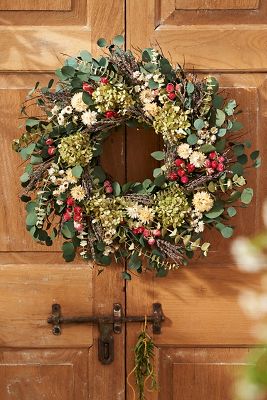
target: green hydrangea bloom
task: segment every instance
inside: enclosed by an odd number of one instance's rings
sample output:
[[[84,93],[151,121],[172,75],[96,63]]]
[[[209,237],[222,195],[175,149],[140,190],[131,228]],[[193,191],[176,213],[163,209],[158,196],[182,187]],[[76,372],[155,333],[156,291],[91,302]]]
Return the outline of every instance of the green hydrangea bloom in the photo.
[[[172,227],[174,228],[179,227],[184,223],[185,217],[189,210],[189,205],[186,196],[177,184],[174,184],[159,192],[155,196],[154,201],[154,205],[157,216],[163,228],[167,228]]]
[[[182,111],[179,106],[176,106],[168,102],[164,104],[163,108],[159,108],[157,113],[154,117],[153,126],[157,134],[158,133],[162,133],[164,140],[169,142],[169,143],[174,145],[179,143],[181,137],[184,137],[184,133],[178,132],[179,128],[183,130],[188,128],[191,126],[190,122],[188,118],[189,111]]]
[[[116,229],[120,224],[124,217],[123,208],[115,197],[107,197],[106,195],[102,195],[96,194],[87,202],[86,207],[87,214],[93,217],[92,223],[98,223],[103,230],[104,236],[104,240],[105,244],[110,245],[116,237],[117,234]]]
[[[98,111],[103,113],[109,110],[120,110],[123,114],[134,105],[135,101],[124,86],[125,85],[120,85],[120,87],[114,86],[110,84],[101,85],[93,92],[92,97]]]
[[[89,135],[85,133],[78,132],[76,133],[62,138],[61,142],[58,147],[58,148],[60,154],[61,160],[69,166],[73,166],[77,165],[86,166],[92,158],[93,154],[92,149],[90,144],[90,140]]]

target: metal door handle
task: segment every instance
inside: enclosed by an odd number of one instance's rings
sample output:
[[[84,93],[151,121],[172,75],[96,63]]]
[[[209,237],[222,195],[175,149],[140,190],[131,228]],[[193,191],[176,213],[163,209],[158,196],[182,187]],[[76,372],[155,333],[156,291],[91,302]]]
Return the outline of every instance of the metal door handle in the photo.
[[[153,314],[149,316],[124,316],[121,304],[115,303],[113,306],[113,315],[109,316],[85,316],[63,317],[61,314],[61,308],[60,304],[53,304],[51,316],[47,320],[49,324],[52,324],[52,333],[55,335],[61,335],[61,324],[86,323],[98,324],[100,333],[98,344],[98,353],[99,361],[104,364],[110,364],[114,359],[114,342],[113,333],[117,334],[121,333],[123,323],[136,322],[145,322],[152,323],[153,334],[161,334],[161,325],[164,320],[161,304],[159,303],[153,303]]]

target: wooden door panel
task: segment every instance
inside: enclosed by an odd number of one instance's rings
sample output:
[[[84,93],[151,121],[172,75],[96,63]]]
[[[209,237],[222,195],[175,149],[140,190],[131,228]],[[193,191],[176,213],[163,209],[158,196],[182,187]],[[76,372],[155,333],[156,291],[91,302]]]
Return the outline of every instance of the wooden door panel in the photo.
[[[148,399],[168,400],[178,398],[182,400],[205,399],[232,400],[231,383],[245,363],[243,359],[248,352],[248,346],[254,346],[256,341],[252,334],[253,324],[242,311],[238,299],[241,291],[249,289],[260,291],[260,276],[244,274],[238,271],[232,260],[230,252],[231,240],[224,240],[220,234],[213,231],[206,234],[205,239],[211,242],[211,249],[207,258],[197,256],[190,265],[170,273],[165,279],[155,278],[151,272],[146,272],[141,278],[135,277],[132,282],[127,283],[127,313],[135,315],[150,314],[152,302],[161,302],[166,318],[162,330],[162,334],[154,337],[157,347],[156,367],[160,389],[159,393],[147,393]],[[262,228],[262,205],[267,193],[267,184],[266,180],[267,162],[266,158],[267,144],[265,137],[267,100],[266,93],[266,69],[267,61],[264,47],[267,39],[266,28],[267,3],[254,1],[187,1],[179,0],[142,2],[137,0],[127,2],[127,47],[140,48],[151,46],[160,47],[165,56],[199,73],[215,75],[219,79],[222,89],[222,94],[231,98],[236,98],[243,112],[238,116],[245,128],[239,133],[252,141],[253,147],[249,151],[260,149],[262,157],[262,166],[259,170],[248,169],[246,177],[255,194],[254,200],[248,209],[238,210],[238,215],[235,219],[236,235],[250,235]],[[151,147],[151,137],[142,136],[142,154]],[[132,348],[136,335],[128,327],[127,336],[127,347]],[[147,155],[143,162],[145,172],[153,168],[153,160]],[[133,368],[133,353],[128,351],[128,372]],[[127,157],[128,162],[134,159],[135,150],[128,148]],[[127,172],[135,180],[135,168],[128,165]],[[143,180],[141,165],[138,171],[138,179]],[[154,147],[159,146],[155,138],[152,141]],[[137,19],[139,28],[135,29]]]
[[[62,258],[60,241],[50,248],[34,243],[25,228],[25,206],[19,201],[20,189],[19,180],[23,167],[20,159],[11,149],[12,139],[22,134],[18,127],[22,120],[18,120],[20,105],[29,89],[39,80],[44,86],[54,75],[54,70],[61,67],[66,55],[76,56],[84,48],[95,54],[97,50],[96,41],[101,35],[109,40],[124,31],[124,2],[120,0],[108,2],[96,0],[38,0],[10,1],[0,0],[1,63],[0,68],[1,135],[0,210],[0,272],[1,276],[0,291],[0,398],[24,400],[49,399],[71,400],[82,399],[107,400],[111,398],[124,399],[124,331],[115,337],[115,361],[108,368],[98,361],[98,328],[87,325],[63,325],[61,336],[53,336],[47,321],[53,303],[60,303],[64,316],[105,315],[111,314],[113,303],[118,302],[124,304],[124,283],[121,277],[122,266],[112,265],[105,273],[98,276],[98,267],[94,271],[91,264],[78,259],[67,265]],[[121,181],[125,180],[125,130],[117,130],[106,145],[104,163],[110,173]]]
[[[217,10],[213,8],[202,10],[177,10],[175,0],[148,0],[144,3],[140,0],[128,0],[127,5],[127,47],[133,46],[143,48],[152,45],[156,47],[158,42],[165,56],[170,56],[173,62],[186,63],[187,67],[205,71],[218,70],[229,70],[242,71],[251,70],[266,71],[265,45],[266,41],[266,30],[267,2],[260,2],[256,11],[244,10],[236,5],[236,9],[222,10]],[[134,21],[138,21],[140,29],[134,29]],[[203,4],[203,2],[195,1],[194,4]]]
[[[210,349],[204,348],[200,349],[170,348],[171,349],[160,348],[158,356],[159,358],[159,378],[162,383],[159,397],[160,400],[168,399],[191,400],[200,399],[233,400],[233,388],[235,380],[247,364],[244,362],[239,362],[249,353],[249,349],[216,348]]]
[[[66,349],[62,350],[48,349],[45,351],[29,350],[17,351],[4,351],[0,352],[1,365],[0,366],[0,392],[1,400],[34,400],[39,399],[50,400],[54,399],[67,400],[88,400],[88,380],[89,374],[88,353],[87,349],[80,350]]]

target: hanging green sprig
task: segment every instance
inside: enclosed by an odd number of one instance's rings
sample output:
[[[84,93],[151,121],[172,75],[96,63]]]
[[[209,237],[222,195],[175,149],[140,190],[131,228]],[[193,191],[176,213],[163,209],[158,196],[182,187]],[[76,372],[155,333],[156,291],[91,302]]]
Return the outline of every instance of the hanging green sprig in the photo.
[[[152,391],[157,389],[157,385],[155,373],[153,364],[154,354],[154,348],[155,346],[151,337],[147,332],[147,322],[146,319],[141,331],[138,336],[137,342],[134,349],[135,359],[135,366],[128,376],[127,381],[129,385],[133,391],[134,395],[134,400],[136,399],[136,395],[135,390],[129,382],[129,378],[132,373],[136,374],[135,375],[135,379],[136,385],[138,389],[138,400],[145,400],[145,390]],[[147,387],[150,381],[150,386],[148,389]]]

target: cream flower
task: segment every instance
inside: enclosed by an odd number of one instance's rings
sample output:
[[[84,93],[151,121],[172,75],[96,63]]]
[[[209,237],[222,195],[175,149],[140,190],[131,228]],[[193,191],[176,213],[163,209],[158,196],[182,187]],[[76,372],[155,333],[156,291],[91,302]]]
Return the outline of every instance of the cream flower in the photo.
[[[66,106],[66,107],[62,109],[61,113],[62,115],[67,114],[72,114],[73,109],[72,108],[71,106]]]
[[[77,178],[72,174],[72,170],[69,168],[68,170],[67,168],[66,175],[66,180],[71,184],[77,183]]]
[[[60,109],[59,106],[55,105],[52,109],[51,111],[52,115],[57,115]]]
[[[213,206],[214,201],[213,200],[212,196],[207,192],[203,191],[201,191],[194,194],[192,202],[196,210],[202,212],[206,212],[210,211]]]
[[[145,104],[153,102],[153,101],[155,97],[153,91],[150,89],[147,89],[143,90],[140,94],[140,98],[141,102]]]
[[[85,111],[88,107],[83,101],[82,99],[83,93],[81,92],[74,94],[71,100],[71,104],[72,106],[76,111],[81,112]]]
[[[148,223],[153,221],[154,215],[154,211],[146,206],[139,206],[138,219],[144,224],[148,224]]]
[[[188,145],[190,144],[184,143],[180,145],[179,145],[177,149],[178,156],[183,159],[187,159],[190,155],[192,152],[192,148]]]
[[[157,114],[158,110],[158,106],[154,103],[148,103],[144,105],[144,109],[146,114],[151,114],[149,115],[155,116]]]
[[[190,155],[190,163],[194,165],[194,166],[198,168],[203,166],[205,162],[206,158],[205,154],[201,152],[196,151],[192,151],[194,152]]]
[[[89,110],[89,111],[84,112],[81,117],[82,121],[84,125],[90,126],[97,122],[97,112]]]
[[[76,185],[78,186],[74,186],[71,190],[71,195],[74,199],[75,200],[80,201],[84,199],[86,195],[84,188],[80,185]]]
[[[139,215],[139,207],[137,203],[132,206],[126,208],[127,215],[131,218],[133,219],[137,219]]]
[[[64,116],[61,114],[59,114],[57,118],[58,124],[61,126],[63,126],[65,121]]]

